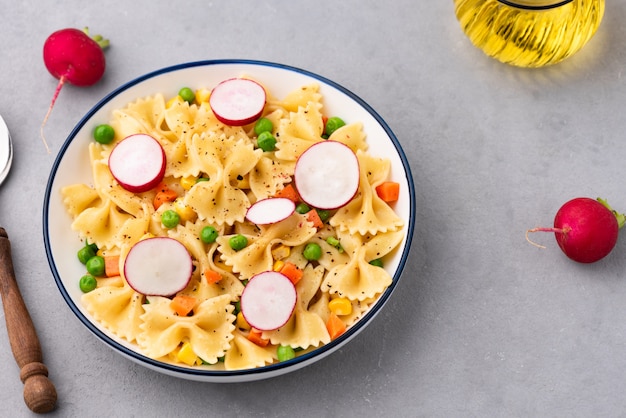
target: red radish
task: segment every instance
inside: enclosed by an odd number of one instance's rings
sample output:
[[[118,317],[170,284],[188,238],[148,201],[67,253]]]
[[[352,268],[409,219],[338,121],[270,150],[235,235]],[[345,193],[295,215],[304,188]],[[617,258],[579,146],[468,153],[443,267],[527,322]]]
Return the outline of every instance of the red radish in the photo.
[[[158,141],[152,137],[146,134],[135,134],[127,137],[118,143],[110,154],[108,162],[111,173],[123,188],[134,193],[139,193],[147,191],[157,186],[164,176],[166,165],[166,158],[164,150]]]
[[[358,190],[360,173],[358,159],[352,150],[346,145],[340,142],[327,140],[314,144],[301,154],[296,163],[294,174],[294,182],[301,199],[310,206],[320,209],[334,209],[344,206],[354,197]]]
[[[209,103],[212,110],[217,119],[223,123],[230,126],[242,126],[250,123],[256,120],[261,116],[266,100],[266,93],[263,87],[255,81],[242,78],[233,78],[221,82],[211,92],[209,99]]]
[[[241,312],[246,320],[250,325],[258,330],[265,331],[274,330],[284,325],[290,318],[295,308],[297,297],[296,289],[291,280],[281,273],[274,271],[266,271],[253,276],[248,282],[242,293],[240,300]]]
[[[129,285],[137,292],[145,295],[164,296],[170,296],[184,289],[191,279],[193,268],[192,258],[184,245],[175,239],[167,237],[154,237],[138,241],[130,250],[124,262],[124,275]]]
[[[268,198],[257,201],[247,210],[246,217],[252,223],[260,225],[271,224],[284,220],[292,214],[295,210],[295,203],[290,199],[278,197],[280,198]]]
[[[554,221],[554,228],[541,227],[528,230],[527,232],[553,232],[560,248],[570,259],[582,263],[593,263],[607,256],[613,250],[618,238],[618,232],[624,221],[623,216],[612,210],[603,200],[580,197],[566,202],[557,212]]]
[[[103,49],[109,46],[109,41],[99,36],[90,37],[86,27],[83,31],[73,28],[67,28],[56,31],[46,39],[43,48],[43,61],[49,73],[59,80],[53,97],[41,127],[41,135],[46,149],[50,152],[43,133],[44,126],[47,121],[59,94],[65,82],[81,87],[93,85],[100,80],[104,73],[106,67]]]

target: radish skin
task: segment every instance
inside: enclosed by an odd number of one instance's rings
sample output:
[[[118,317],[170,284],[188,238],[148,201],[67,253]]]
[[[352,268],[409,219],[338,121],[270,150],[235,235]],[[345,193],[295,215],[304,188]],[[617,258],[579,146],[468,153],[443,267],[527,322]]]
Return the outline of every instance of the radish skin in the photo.
[[[358,159],[352,150],[346,145],[340,142],[327,140],[313,145],[301,154],[296,163],[294,174],[294,182],[301,199],[312,207],[320,209],[336,209],[345,205],[356,195],[359,186],[360,174]]]
[[[265,105],[266,97],[265,89],[259,84],[253,80],[241,78],[234,78],[221,81],[212,91],[209,97],[209,104],[214,114],[219,121],[230,126],[242,126],[255,121],[261,116]]]
[[[41,125],[40,132],[43,142],[48,152],[50,152],[43,130],[61,90],[66,82],[81,87],[90,86],[101,80],[106,68],[106,63],[103,51],[110,43],[98,35],[90,38],[87,27],[83,31],[72,28],[65,28],[52,33],[46,40],[43,47],[43,61],[50,74],[59,80],[47,112]]]
[[[526,233],[541,232],[553,232],[558,245],[565,255],[575,261],[582,263],[592,263],[600,260],[607,256],[616,245],[619,230],[623,224],[623,216],[614,211],[603,200],[580,197],[567,202],[556,212],[553,227],[541,227],[530,229]]]
[[[277,197],[275,198],[268,198],[257,201],[247,210],[246,217],[252,223],[259,225],[271,224],[282,221],[294,213],[296,205],[291,199]]]
[[[151,296],[170,296],[184,289],[188,284],[191,278],[193,270],[193,264],[191,256],[184,245],[175,239],[167,237],[154,237],[138,241],[130,250],[124,262],[124,276],[130,286],[139,293]]]
[[[166,158],[164,150],[158,141],[152,137],[146,134],[135,134],[127,137],[121,141],[113,148],[108,161],[110,171],[113,176],[124,189],[136,193],[140,193],[150,190],[158,185],[164,177],[166,165]]]
[[[248,282],[242,293],[240,300],[241,311],[246,321],[253,327],[262,331],[268,331],[277,329],[284,325],[290,318],[295,308],[297,297],[295,286],[289,278],[279,272],[273,271],[266,271],[253,276]]]

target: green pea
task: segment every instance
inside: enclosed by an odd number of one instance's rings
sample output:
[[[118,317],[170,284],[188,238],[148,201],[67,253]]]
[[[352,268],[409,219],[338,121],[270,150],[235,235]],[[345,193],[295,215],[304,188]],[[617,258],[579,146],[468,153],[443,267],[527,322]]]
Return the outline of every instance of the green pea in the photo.
[[[97,255],[92,257],[87,261],[86,266],[88,273],[94,276],[103,276],[105,272],[105,262],[103,257]]]
[[[82,276],[80,280],[79,281],[79,285],[80,289],[83,293],[87,293],[97,288],[97,281],[93,275],[89,274],[86,275]]]
[[[215,242],[219,234],[217,230],[212,226],[206,226],[201,230],[200,234],[200,238],[203,242],[208,244],[211,243]]]
[[[229,240],[229,244],[232,249],[236,251],[239,251],[247,246],[248,242],[247,238],[244,235],[239,234],[232,236]]]
[[[95,256],[96,252],[91,245],[86,245],[77,252],[77,256],[79,260],[82,264],[86,264],[88,260]]]
[[[374,259],[369,262],[369,264],[370,264],[377,267],[383,267],[383,264],[382,259],[378,258],[380,259]]]
[[[94,129],[93,136],[96,142],[103,144],[108,144],[112,142],[114,138],[115,134],[114,128],[107,124],[100,124]]]
[[[305,214],[309,212],[311,210],[309,206],[305,203],[300,203],[296,206],[295,211],[300,214]]]
[[[345,125],[345,122],[340,118],[335,116],[328,119],[326,123],[324,133],[329,136],[333,133],[338,129]]]
[[[263,117],[259,119],[258,119],[254,127],[254,131],[257,136],[264,132],[270,132],[270,134],[273,130],[273,124],[271,120],[267,118]]]
[[[328,210],[316,209],[317,212],[319,217],[322,222],[326,222],[329,219],[330,215],[330,211]]]
[[[295,358],[295,350],[290,346],[281,345],[277,347],[277,357],[280,362],[286,361]]]
[[[275,138],[271,133],[266,131],[260,134],[257,139],[257,146],[261,149],[266,152],[273,151],[277,142]]]
[[[331,236],[329,236],[326,240],[327,243],[332,246],[339,250],[340,254],[341,253],[344,251],[339,240],[335,237]]]
[[[167,228],[175,228],[180,222],[180,217],[176,211],[171,209],[163,212],[161,216],[161,221],[163,225]]]
[[[189,103],[192,103],[195,99],[195,94],[192,89],[188,87],[184,87],[179,90],[178,95],[185,101]]]
[[[310,261],[316,261],[320,259],[322,255],[322,251],[320,246],[316,243],[308,243],[305,247],[303,251],[303,254],[304,258]]]

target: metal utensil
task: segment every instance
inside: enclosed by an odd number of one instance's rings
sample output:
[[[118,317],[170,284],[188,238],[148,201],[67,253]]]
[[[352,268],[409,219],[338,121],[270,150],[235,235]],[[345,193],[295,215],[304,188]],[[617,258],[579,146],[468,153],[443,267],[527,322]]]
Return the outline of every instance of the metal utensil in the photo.
[[[2,183],[8,174],[11,167],[13,154],[12,149],[12,144],[8,128],[1,116],[0,117],[0,185]]]
[[[33,412],[40,413],[48,412],[54,409],[57,398],[56,388],[49,379],[47,367],[43,363],[41,346],[33,323],[19,289],[14,272],[11,254],[11,247],[7,232],[4,228],[0,227],[0,294],[3,305],[10,345],[15,359],[20,369],[20,378],[24,385],[24,400],[26,404]],[[4,181],[10,169],[12,160],[12,148],[10,135],[7,126],[0,115],[0,184]]]

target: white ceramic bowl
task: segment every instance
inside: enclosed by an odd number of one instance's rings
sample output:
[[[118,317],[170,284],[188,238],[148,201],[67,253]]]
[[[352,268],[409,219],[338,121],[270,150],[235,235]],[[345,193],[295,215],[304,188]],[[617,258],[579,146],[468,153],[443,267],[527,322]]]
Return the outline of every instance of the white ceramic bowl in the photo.
[[[238,382],[264,379],[296,370],[322,359],[347,343],[364,329],[380,311],[389,299],[399,281],[408,256],[414,228],[415,216],[414,186],[408,161],[397,139],[390,128],[373,109],[353,93],[328,79],[304,70],[274,63],[245,60],[217,60],[186,63],[162,69],[137,78],[118,88],[104,98],[87,113],[73,130],[61,148],[51,171],[45,194],[43,217],[44,238],[48,261],[60,292],[74,314],[95,336],[115,351],[135,362],[162,373],[192,380],[214,382]],[[363,317],[338,338],[326,345],[287,361],[249,370],[231,371],[198,369],[156,361],[141,354],[136,346],[117,337],[97,323],[81,305],[81,292],[77,284],[78,280],[84,273],[84,267],[76,261],[76,252],[84,245],[70,226],[71,220],[64,207],[60,192],[63,186],[80,182],[91,184],[91,169],[87,151],[93,126],[108,122],[113,109],[121,108],[138,98],[161,92],[167,97],[175,96],[182,85],[213,86],[221,80],[245,74],[261,82],[277,97],[283,97],[294,89],[313,82],[317,82],[323,95],[325,113],[341,115],[344,120],[362,122],[371,154],[392,160],[392,179],[400,183],[401,195],[394,208],[396,212],[405,222],[406,233],[398,251],[384,264],[393,279],[392,283]]]

